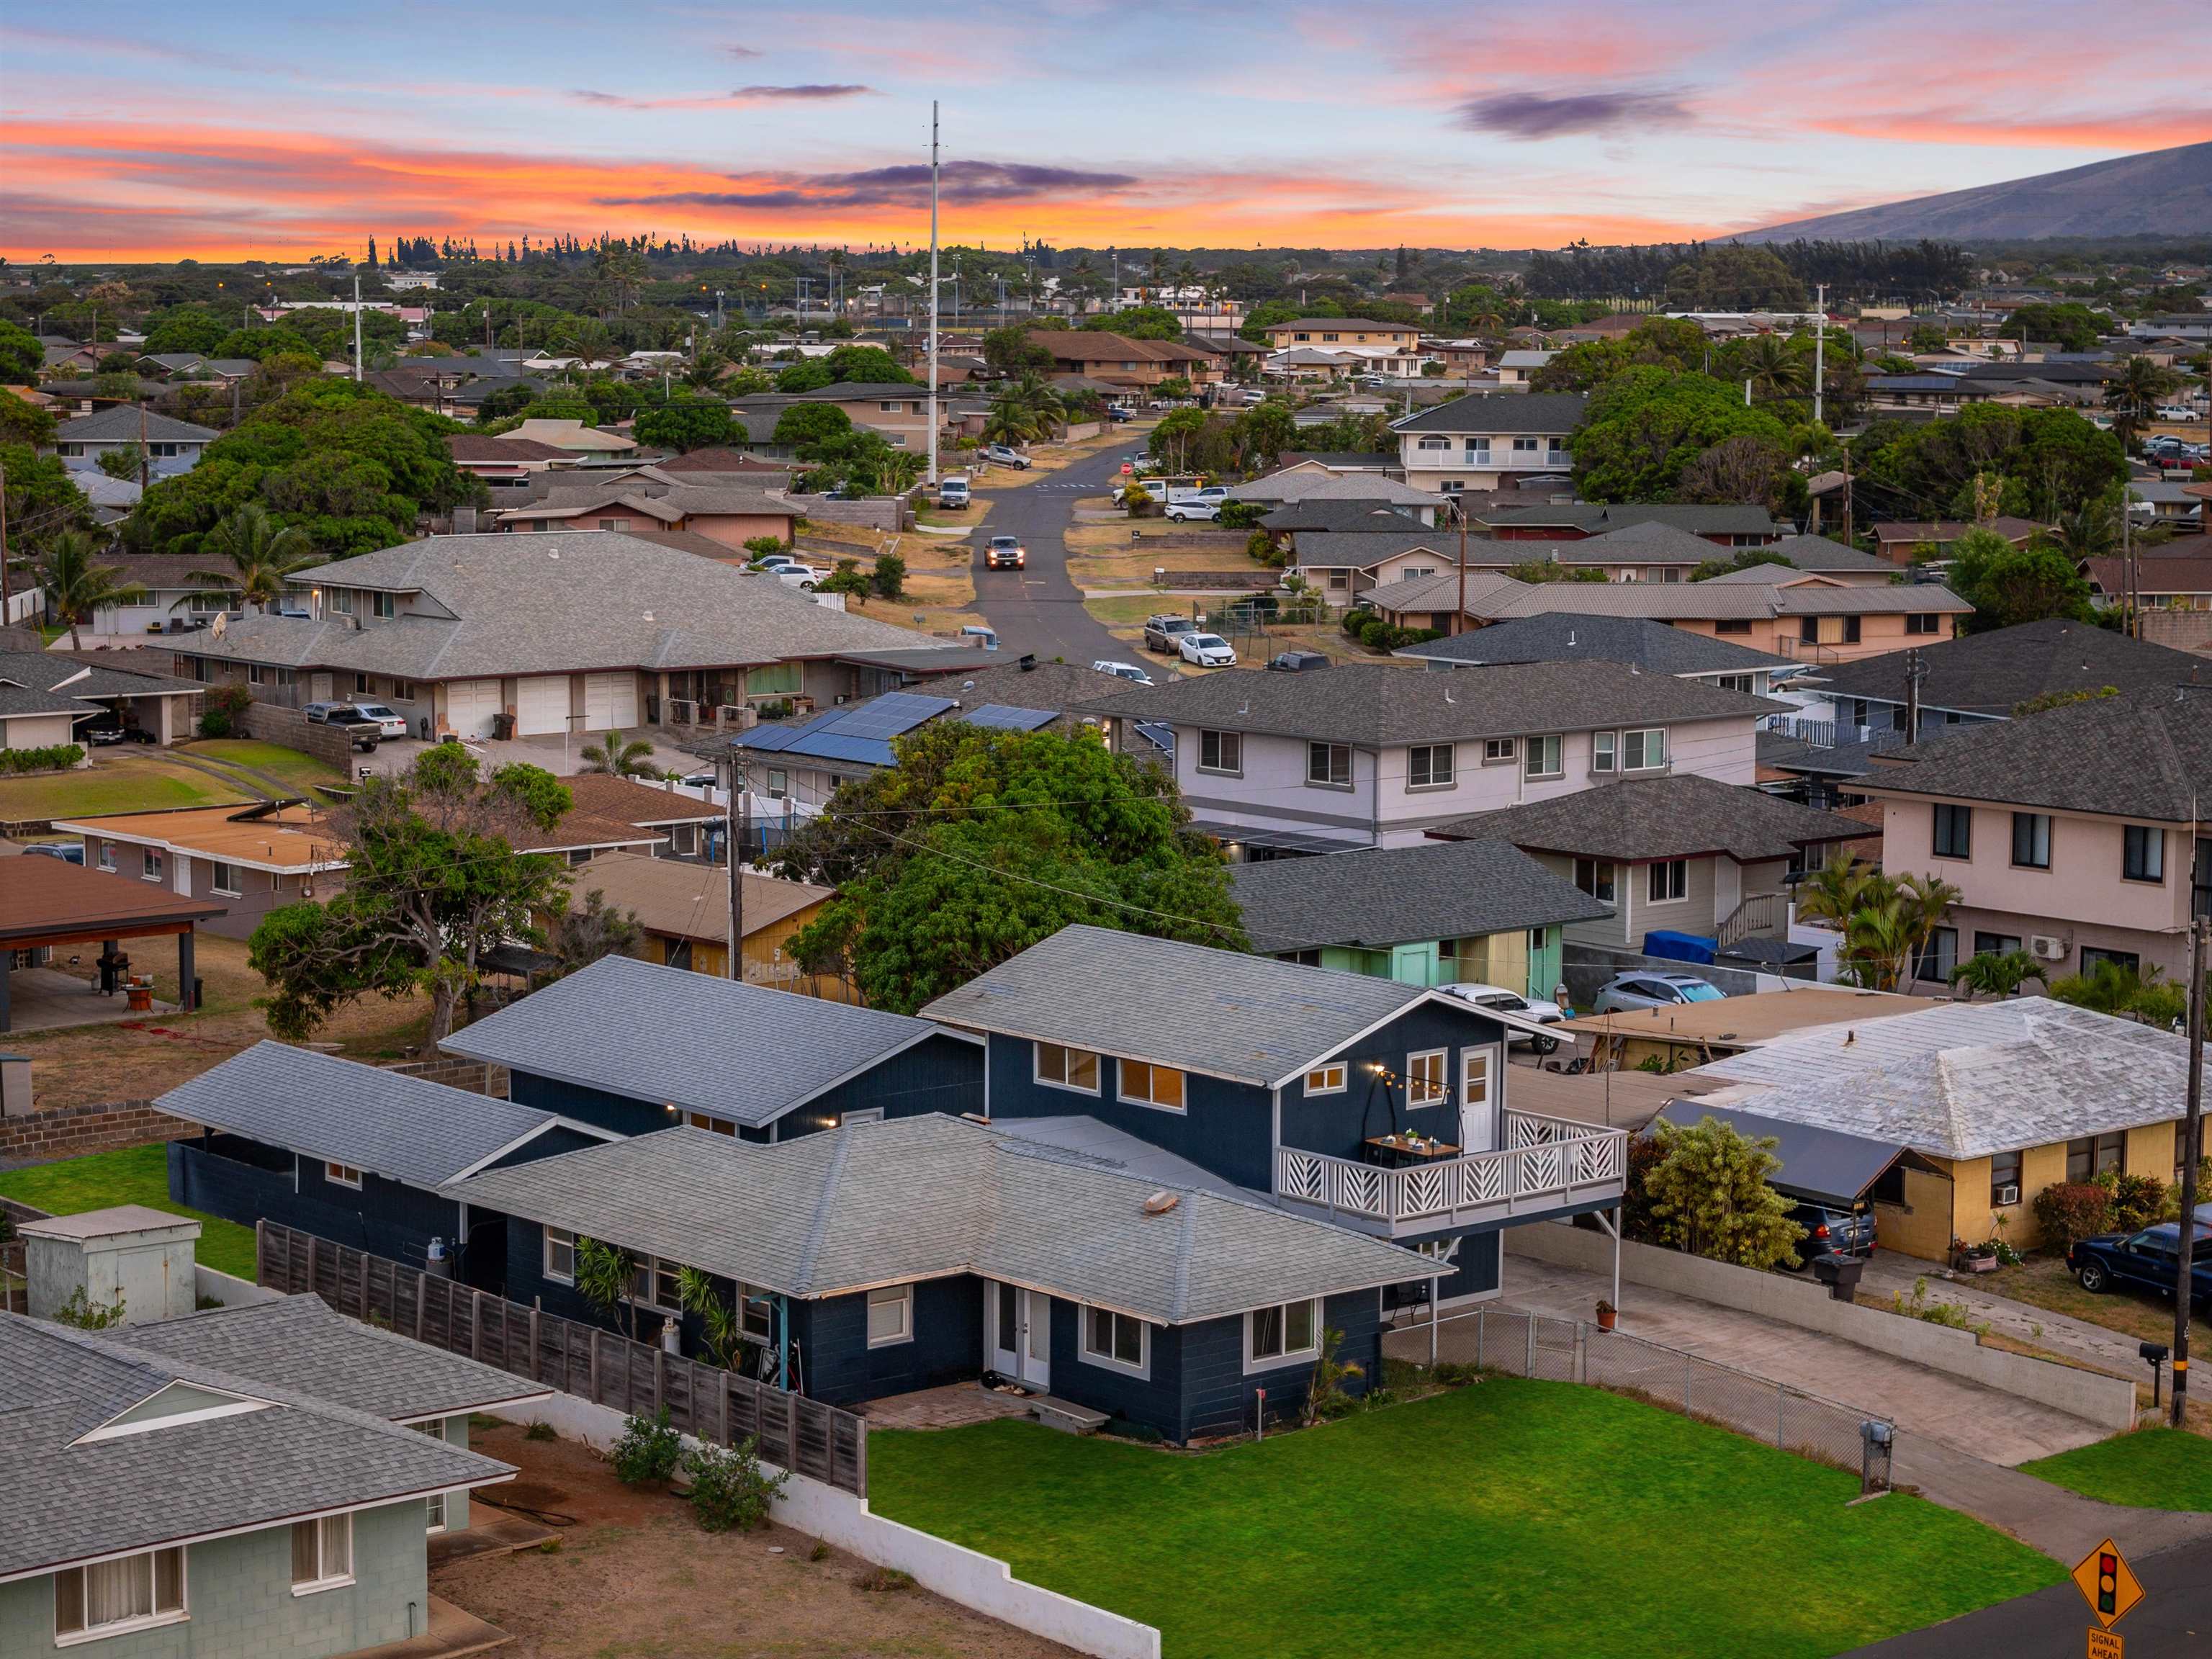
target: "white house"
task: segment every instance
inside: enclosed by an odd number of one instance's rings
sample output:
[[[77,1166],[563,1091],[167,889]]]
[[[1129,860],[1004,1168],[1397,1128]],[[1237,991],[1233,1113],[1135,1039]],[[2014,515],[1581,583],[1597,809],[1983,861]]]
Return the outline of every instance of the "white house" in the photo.
[[[1582,394],[1516,392],[1499,395],[1470,394],[1393,422],[1400,444],[1401,462],[1407,482],[1433,495],[1496,490],[1508,480],[1546,471],[1565,472],[1571,466],[1571,436],[1581,421],[1586,399]]]

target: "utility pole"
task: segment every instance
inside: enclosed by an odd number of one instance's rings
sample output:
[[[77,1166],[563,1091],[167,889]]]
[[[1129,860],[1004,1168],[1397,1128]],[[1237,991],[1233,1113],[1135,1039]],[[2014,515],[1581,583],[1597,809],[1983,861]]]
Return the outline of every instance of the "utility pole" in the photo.
[[[353,378],[356,385],[363,380],[362,332],[359,277],[357,270],[353,276],[354,368]]]
[[[12,623],[12,594],[9,577],[10,560],[7,540],[6,501],[6,482],[4,465],[0,465],[0,628]]]
[[[1909,746],[1917,744],[1922,685],[1925,675],[1924,660],[1919,647],[1913,647],[1905,652],[1906,703],[1905,743]]]
[[[1465,631],[1467,620],[1466,611],[1467,545],[1467,512],[1463,500],[1453,503],[1459,520],[1456,606],[1450,634],[1455,636]]]
[[[149,481],[149,456],[147,408],[144,398],[142,395],[138,401],[139,423],[140,429],[138,441],[139,462],[138,471],[142,494],[148,488]]]
[[[742,763],[733,751],[729,754],[728,788],[726,796],[725,845],[728,865],[729,948],[726,956],[726,975],[732,980],[742,980],[742,915],[741,836],[750,832],[749,794]],[[741,792],[746,794],[747,805],[741,818],[738,801]]]
[[[933,490],[939,482],[939,292],[938,289],[939,192],[939,117],[937,102],[933,100],[930,179],[929,325],[927,344],[928,422],[928,453],[927,483]]]
[[[1823,423],[1824,396],[1824,349],[1826,305],[1825,301],[1826,284],[1816,284],[1816,305],[1818,311],[1815,331],[1815,382],[1813,412],[1814,423],[1818,425]]]
[[[2202,1126],[2208,970],[2212,970],[2212,915],[2195,918],[2191,934],[2189,1006],[2189,1049],[2185,1141],[2186,1157],[2182,1174],[2179,1230],[2179,1269],[2174,1340],[2172,1346],[2171,1423],[2176,1428],[2185,1427],[2185,1406],[2188,1374],[2188,1346],[2193,1248],[2197,1169],[2203,1152]]]

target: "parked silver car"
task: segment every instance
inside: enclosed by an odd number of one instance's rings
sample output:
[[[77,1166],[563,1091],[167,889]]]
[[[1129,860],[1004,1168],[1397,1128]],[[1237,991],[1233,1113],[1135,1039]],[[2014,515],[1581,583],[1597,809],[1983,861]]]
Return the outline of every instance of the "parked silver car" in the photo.
[[[1459,981],[1438,987],[1439,991],[1480,1007],[1512,1014],[1522,1019],[1546,1024],[1563,1024],[1567,1016],[1554,1001],[1527,998],[1503,987],[1481,982]],[[1513,1031],[1510,1040],[1514,1044],[1528,1043],[1538,1054],[1547,1055],[1558,1050],[1561,1039],[1558,1036]]]
[[[1724,993],[1707,981],[1691,975],[1642,971],[1619,975],[1601,988],[1594,1006],[1598,1013],[1678,1006],[1724,999]]]

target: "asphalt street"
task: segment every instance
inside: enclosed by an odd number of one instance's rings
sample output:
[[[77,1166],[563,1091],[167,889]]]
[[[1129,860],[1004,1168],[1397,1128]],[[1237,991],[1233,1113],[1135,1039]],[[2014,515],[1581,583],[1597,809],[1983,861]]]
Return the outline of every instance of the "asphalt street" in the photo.
[[[1133,649],[1114,637],[1085,610],[1080,592],[1067,576],[1065,538],[1078,499],[1106,494],[1119,471],[1124,451],[1118,447],[995,496],[984,520],[969,538],[979,611],[1000,636],[1002,652],[1087,665],[1098,659],[1128,659]],[[1027,568],[1019,572],[985,570],[981,549],[993,533],[1022,537],[1027,550]]]

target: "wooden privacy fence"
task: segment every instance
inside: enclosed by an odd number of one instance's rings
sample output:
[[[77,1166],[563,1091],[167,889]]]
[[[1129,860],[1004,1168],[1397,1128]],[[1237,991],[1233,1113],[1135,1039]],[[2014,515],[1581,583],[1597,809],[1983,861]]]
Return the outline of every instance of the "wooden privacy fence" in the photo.
[[[516,1303],[399,1262],[264,1219],[256,1225],[258,1283],[288,1294],[312,1291],[338,1312],[614,1409],[649,1417],[665,1407],[673,1427],[702,1440],[731,1447],[754,1437],[763,1460],[865,1498],[867,1493],[865,1420],[848,1412],[607,1331]]]

